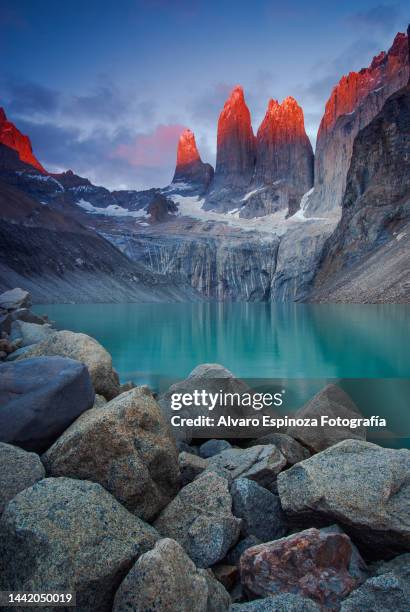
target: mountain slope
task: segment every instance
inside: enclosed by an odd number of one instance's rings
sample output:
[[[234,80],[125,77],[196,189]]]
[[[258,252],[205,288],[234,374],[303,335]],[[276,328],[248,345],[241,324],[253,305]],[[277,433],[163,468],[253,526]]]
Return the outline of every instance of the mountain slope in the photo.
[[[342,218],[331,238],[326,242],[311,298],[314,301],[377,302],[410,302],[410,84],[388,98],[379,114],[358,135],[354,143],[352,160],[347,179],[347,186],[342,205]]]

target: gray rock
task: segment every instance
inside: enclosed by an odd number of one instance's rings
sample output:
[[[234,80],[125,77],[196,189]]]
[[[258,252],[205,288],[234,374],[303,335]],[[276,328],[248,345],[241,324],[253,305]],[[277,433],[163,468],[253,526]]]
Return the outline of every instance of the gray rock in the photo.
[[[42,357],[22,361],[0,364],[0,441],[11,443],[26,449],[41,452],[48,448],[65,429],[81,414],[92,406],[94,401],[94,392],[89,374],[85,366],[75,360],[58,357]]]
[[[148,610],[155,611],[166,610],[170,612],[209,612],[208,600],[210,594],[208,584],[211,580],[216,580],[205,574],[204,570],[198,570],[184,550],[174,539],[163,539],[158,541],[153,549],[141,555],[121,584],[115,596],[113,612],[126,612],[130,610],[143,612]],[[229,604],[219,610],[228,610]],[[229,594],[227,599],[230,603]]]
[[[59,331],[53,333],[50,337],[31,348],[29,351],[18,358],[23,359],[36,356],[57,356],[68,357],[83,362],[88,368],[96,393],[110,399],[118,395],[120,387],[118,376],[112,366],[112,360],[109,354],[96,340],[85,334],[68,331]]]
[[[410,594],[410,554],[405,554],[395,558],[389,562],[381,564],[377,570],[376,575],[370,578],[356,590],[351,593],[349,597],[342,602],[341,612],[408,612],[409,608]]]
[[[142,554],[154,546],[158,536],[154,529],[127,511],[106,491],[98,484],[62,478],[47,478],[18,494],[7,506],[0,521],[0,585],[3,590],[20,591],[75,591],[77,596],[76,610],[84,611],[93,610],[110,611],[117,588],[135,560]]]
[[[194,418],[195,416],[208,415],[208,408],[201,406],[189,406],[181,408],[178,412],[174,411],[171,406],[171,397],[175,394],[193,393],[195,391],[200,391],[205,390],[209,393],[218,394],[221,390],[225,393],[243,393],[249,391],[248,387],[241,381],[235,378],[231,372],[219,364],[201,364],[194,369],[186,379],[171,386],[166,393],[159,398],[159,403],[164,414],[169,422],[176,413],[183,418]],[[173,434],[178,441],[184,441],[189,443],[193,438],[212,438],[215,433],[215,428],[207,426],[201,427],[187,427],[172,427]],[[236,413],[236,408],[228,409],[224,406],[217,404],[212,413],[214,417],[221,414],[233,413],[236,417],[240,415]],[[241,410],[240,406],[237,410]]]
[[[231,448],[231,444],[225,440],[215,439],[211,439],[202,444],[199,448],[199,453],[202,458],[206,459],[215,455],[223,451]]]
[[[92,408],[99,408],[103,407],[107,404],[107,400],[102,396],[97,394],[95,396],[95,400]]]
[[[234,604],[230,609],[231,612],[321,612],[322,608],[312,600],[307,598],[302,597],[296,594],[288,593],[282,593],[282,594],[252,601],[240,604]]]
[[[231,599],[230,595],[225,588],[215,577],[211,569],[203,569],[198,571],[206,578],[208,589],[207,612],[225,612],[230,609]]]
[[[251,547],[261,543],[261,541],[255,536],[251,535],[239,541],[228,553],[226,557],[227,563],[234,565],[238,565],[240,558],[244,551]]]
[[[231,491],[233,506],[233,514],[242,520],[242,527],[241,532],[244,537],[249,536],[255,536],[262,542],[270,541],[283,536],[287,530],[286,520],[280,504],[279,497],[266,489],[260,486],[255,482],[246,478],[241,478],[234,481],[231,487]]]
[[[180,453],[183,452],[196,455],[198,456],[199,452],[198,451],[198,447],[191,445],[190,445],[185,442],[181,440],[177,442],[177,446]]]
[[[114,495],[125,507],[145,520],[151,520],[172,498],[177,493],[179,486],[179,474],[177,450],[158,405],[151,394],[147,394],[144,389],[138,387],[119,396],[104,406],[89,410],[73,423],[42,457],[47,473],[53,476],[64,476],[89,480],[100,484]]]
[[[11,329],[11,339],[13,340],[19,338],[22,340],[21,345],[23,348],[46,340],[55,332],[49,324],[37,324],[18,320],[13,322]]]
[[[248,446],[265,445],[275,445],[280,451],[286,459],[288,465],[293,465],[308,458],[310,454],[309,450],[303,446],[296,440],[287,434],[281,433],[270,433],[252,441]]]
[[[45,470],[40,458],[37,454],[27,452],[20,448],[4,443],[0,443],[0,515],[7,503],[18,493],[34,484],[45,477]]]
[[[198,477],[195,481],[185,486],[162,512],[154,523],[158,531],[165,537],[173,538],[179,542],[197,566],[206,568],[216,563],[224,558],[227,552],[235,543],[239,537],[241,521],[233,516],[231,509],[232,503],[231,497],[226,479],[211,472],[206,472]]]
[[[22,355],[26,354],[31,348],[30,344],[29,346],[22,347],[18,348],[7,356],[7,361],[16,361]]]
[[[189,483],[193,481],[196,477],[204,471],[207,466],[206,461],[200,457],[186,452],[179,453],[179,466],[181,474],[181,481],[182,487]]]
[[[410,451],[404,449],[398,450],[380,447],[374,444],[356,440],[345,440],[296,465],[278,476],[278,489],[283,509],[288,516],[300,525],[322,525],[331,522],[338,522],[362,549],[376,556],[391,556],[410,549],[410,525],[408,519],[408,509],[410,502],[410,484],[408,477],[410,466]]]
[[[33,323],[41,325],[45,324],[50,322],[46,318],[36,315],[27,308],[20,308],[12,312],[12,316],[13,320],[17,320],[22,321],[29,323]]]
[[[272,445],[267,445],[263,446],[256,446],[246,449],[229,449],[218,454],[208,459],[209,466],[221,467],[230,471],[234,479],[239,478],[248,478],[267,488],[271,488],[275,484],[278,474],[286,464],[286,460],[276,446]]]
[[[5,292],[0,295],[0,308],[7,310],[13,310],[24,307],[29,307],[31,304],[31,298],[30,294],[26,291],[19,288],[16,288]]]
[[[362,440],[366,438],[366,429],[362,426],[352,429],[342,426],[339,427],[321,426],[320,421],[321,416],[328,416],[333,419],[338,417],[350,419],[362,417],[358,409],[349,396],[337,385],[332,384],[327,386],[313,397],[307,404],[295,413],[296,418],[317,418],[319,422],[319,427],[289,427],[287,431],[288,434],[299,441],[314,452],[319,452],[345,439],[360,439]]]

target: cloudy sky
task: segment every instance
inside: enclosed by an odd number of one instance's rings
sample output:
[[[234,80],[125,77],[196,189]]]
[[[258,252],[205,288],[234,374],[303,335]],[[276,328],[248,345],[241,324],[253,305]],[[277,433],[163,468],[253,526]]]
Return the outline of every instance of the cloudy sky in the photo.
[[[404,31],[410,18],[408,1],[376,3],[370,0],[346,0],[337,4],[326,0],[215,0],[72,0],[65,2],[50,0],[1,0],[0,25],[0,103],[17,126],[31,137],[35,153],[48,170],[57,171],[70,168],[97,183],[113,188],[141,188],[166,185],[173,176],[177,138],[185,126],[194,130],[203,160],[214,163],[217,119],[225,99],[234,85],[242,84],[251,111],[255,133],[271,96],[280,100],[290,94],[303,106],[307,131],[313,143],[326,100],[342,74],[366,66],[376,53],[389,47],[397,31]]]

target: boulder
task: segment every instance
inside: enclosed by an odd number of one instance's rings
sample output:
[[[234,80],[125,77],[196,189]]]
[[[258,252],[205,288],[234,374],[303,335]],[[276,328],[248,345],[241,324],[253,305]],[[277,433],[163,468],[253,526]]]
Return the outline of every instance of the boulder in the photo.
[[[50,324],[41,324],[33,323],[17,320],[12,323],[11,330],[11,340],[21,339],[20,347],[24,347],[42,342],[51,336],[55,331]]]
[[[277,474],[286,466],[286,460],[276,446],[272,445],[256,446],[246,449],[229,449],[218,454],[208,459],[208,465],[228,469],[231,473],[233,478],[248,478],[267,488],[271,488],[276,484]]]
[[[238,570],[238,566],[234,565],[219,564],[213,567],[213,574],[218,581],[229,591],[234,587],[238,580],[239,575]]]
[[[240,534],[241,521],[233,515],[231,510],[232,502],[227,480],[213,472],[206,472],[198,477],[195,481],[185,486],[162,512],[157,519],[154,524],[158,531],[165,537],[173,538],[179,542],[197,566],[205,568],[213,565],[224,558],[227,552],[236,542]]]
[[[120,387],[119,382],[118,375],[112,367],[112,360],[109,354],[96,340],[85,334],[68,331],[60,331],[55,332],[46,339],[33,347],[18,359],[23,359],[36,356],[57,356],[68,357],[84,363],[88,368],[96,393],[103,396],[107,399],[111,399],[118,395]]]
[[[206,461],[200,457],[186,452],[179,453],[178,461],[181,474],[181,485],[184,486],[189,483],[193,481],[196,477],[204,471],[207,466]]]
[[[314,452],[319,452],[345,439],[353,439],[366,440],[366,429],[362,426],[353,429],[343,426],[337,427],[325,425],[320,427],[320,418],[327,415],[330,419],[339,417],[347,419],[362,418],[362,416],[354,403],[348,395],[337,385],[330,384],[314,396],[306,405],[296,412],[293,416],[297,418],[317,418],[319,422],[319,427],[300,426],[290,427],[287,430],[287,434],[294,438],[310,449]]]
[[[4,443],[0,443],[0,515],[6,505],[16,494],[32,485],[45,477],[45,471],[38,454],[27,452],[20,448]]]
[[[380,565],[374,575],[358,588],[351,593],[348,598],[343,601],[341,607],[341,612],[408,612],[410,599],[410,554],[405,554],[395,558],[391,561]]]
[[[170,435],[168,427],[156,402],[144,389],[138,387],[119,396],[104,406],[89,410],[73,423],[42,457],[47,473],[53,476],[63,476],[88,480],[99,483],[105,488],[130,511],[146,520],[151,520],[177,493],[179,486],[178,456],[175,444]]]
[[[355,440],[346,440],[296,465],[278,476],[278,489],[283,509],[289,518],[300,526],[323,525],[335,522],[342,526],[363,551],[377,557],[392,556],[410,549],[410,524],[408,518],[408,510],[410,502],[410,483],[408,476],[410,465],[410,451],[405,449],[398,450],[380,447],[371,443]]]
[[[16,288],[5,292],[0,295],[0,308],[2,308],[9,311],[24,307],[29,307],[31,304],[31,298],[30,294],[26,291],[19,288]]]
[[[270,541],[283,536],[287,530],[286,520],[280,504],[279,497],[268,490],[262,487],[255,482],[246,478],[241,478],[234,481],[231,487],[231,493],[233,505],[233,514],[237,517],[242,519],[242,525],[241,532],[244,537],[251,536],[255,536],[262,542]]]
[[[204,570],[199,570],[178,543],[171,539],[163,539],[158,541],[153,549],[140,556],[121,584],[115,596],[113,612],[144,611],[166,610],[168,612],[208,612],[209,608],[208,603],[209,593],[208,582],[213,579],[205,574]],[[219,610],[228,610],[230,599],[227,593],[228,604]]]
[[[236,379],[230,371],[218,364],[201,364],[194,369],[186,379],[174,384],[159,399],[159,403],[168,421],[176,414],[184,418],[192,418],[203,415],[209,416],[208,408],[203,406],[185,406],[176,412],[171,405],[171,399],[174,394],[181,394],[204,390],[210,393],[217,394],[221,391],[225,393],[241,393],[249,392],[249,388],[243,381]],[[200,427],[184,427],[172,427],[175,438],[179,441],[191,442],[192,438],[212,438],[216,432],[215,427],[206,426]],[[217,403],[212,413],[213,417],[230,414],[240,417],[244,410],[239,407],[227,408]],[[225,433],[235,434],[235,428],[224,428]]]
[[[322,533],[316,529],[312,528],[275,541],[261,544],[246,550],[241,557],[240,562],[241,581],[248,591],[256,596],[265,597],[286,592],[295,594],[312,599],[327,609],[337,609],[342,599],[348,595],[359,583],[348,571],[351,554],[351,543],[348,535],[335,533]]]
[[[12,319],[22,321],[29,323],[33,323],[42,325],[50,322],[45,318],[35,314],[27,308],[20,308],[12,312]]]
[[[7,506],[0,521],[0,589],[14,591],[76,591],[76,610],[89,610],[110,611],[116,590],[136,559],[142,554],[154,546],[159,536],[154,529],[130,513],[98,484],[62,478],[47,478],[18,494]]]
[[[230,608],[230,612],[321,612],[322,608],[312,600],[307,598],[302,597],[296,594],[288,593],[283,593],[276,596],[269,597],[239,604],[235,604]]]
[[[211,569],[203,569],[198,571],[200,571],[207,581],[208,589],[207,612],[224,612],[230,609],[231,599],[230,595],[222,584],[216,579]]]
[[[308,449],[303,446],[296,440],[287,434],[274,432],[265,435],[252,441],[248,446],[263,445],[275,445],[280,451],[287,461],[287,465],[293,465],[310,457],[310,453]]]
[[[206,459],[215,455],[223,451],[231,448],[231,444],[225,440],[219,439],[212,439],[203,443],[199,448],[199,453],[202,458]]]
[[[31,451],[42,452],[48,448],[67,427],[81,414],[92,406],[94,401],[94,392],[87,368],[82,364],[76,361],[59,357],[40,357],[17,362],[7,362],[0,365],[0,441],[11,443]]]

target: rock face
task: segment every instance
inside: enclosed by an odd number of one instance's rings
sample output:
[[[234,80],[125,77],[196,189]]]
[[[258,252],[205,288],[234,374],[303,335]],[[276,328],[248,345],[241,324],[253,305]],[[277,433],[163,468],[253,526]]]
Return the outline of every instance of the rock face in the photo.
[[[0,143],[16,151],[21,161],[30,165],[40,172],[45,174],[47,172],[36,158],[33,153],[30,140],[29,138],[21,133],[12,122],[8,121],[4,109],[0,107]]]
[[[11,329],[11,336],[12,340],[20,339],[20,346],[24,347],[41,342],[56,332],[54,331],[49,324],[40,324],[21,321],[18,320],[13,322]]]
[[[391,561],[380,565],[375,572],[373,576],[357,589],[351,593],[349,597],[342,602],[341,608],[341,612],[380,612],[389,612],[393,610],[397,612],[408,612],[410,597],[410,555],[406,554],[397,557]]]
[[[170,612],[208,612],[211,597],[208,581],[216,581],[203,570],[198,570],[181,546],[173,539],[163,539],[158,541],[153,549],[143,554],[136,562],[120,586],[116,594],[113,608],[113,612],[125,612],[131,610],[166,610]],[[225,592],[225,596],[218,608],[221,612],[228,610],[230,603],[229,593]],[[221,584],[215,586],[219,593],[222,588]]]
[[[81,414],[92,406],[94,401],[94,392],[89,374],[85,366],[74,360],[58,357],[42,357],[23,361],[0,364],[0,440],[33,451],[42,452],[48,448],[65,429]]]
[[[407,302],[410,295],[410,276],[408,264],[410,209],[410,86],[406,86],[388,98],[380,112],[356,137],[345,193],[342,204],[342,218],[334,233],[325,244],[312,296],[313,301],[378,302]]]
[[[241,521],[232,514],[232,501],[226,479],[212,472],[206,472],[200,476],[193,482],[184,487],[162,512],[155,523],[156,529],[165,537],[173,538],[181,544],[190,557],[198,567],[209,567],[224,558],[227,552],[235,543],[239,537]]]
[[[334,89],[326,105],[325,113],[320,124],[317,139],[315,161],[315,188],[308,204],[306,214],[310,216],[320,216],[337,212],[341,204],[346,185],[346,179],[352,155],[353,144],[356,136],[378,113],[389,96],[407,83],[409,72],[408,43],[406,34],[398,33],[388,53],[382,52],[374,58],[370,66],[357,72],[352,72],[342,78]]]
[[[320,420],[323,415],[333,419],[340,417],[344,419],[356,419],[362,416],[354,403],[348,395],[337,385],[332,384],[327,386],[319,392],[303,407],[294,414],[295,418],[316,418],[319,423],[319,427],[299,426],[289,427],[286,433],[296,439],[314,452],[319,452],[345,439],[357,439],[362,440],[366,438],[366,432],[365,428],[361,426],[353,429],[343,426],[320,426]]]
[[[63,330],[55,333],[48,338],[36,345],[22,356],[20,359],[25,359],[38,356],[55,356],[57,355],[77,360],[85,364],[90,374],[96,393],[103,396],[107,399],[111,399],[119,394],[119,379],[117,374],[112,367],[112,360],[110,355],[96,340],[85,334]]]
[[[348,536],[340,534],[324,534],[313,528],[276,541],[258,545],[246,550],[240,560],[241,581],[253,595],[264,597],[278,594],[282,592],[292,593],[312,599],[327,609],[337,609],[341,599],[345,597],[357,586],[357,582],[349,573],[348,569],[351,553],[351,544]]]
[[[202,458],[206,459],[215,455],[227,449],[231,448],[231,444],[225,440],[219,439],[212,439],[203,443],[199,448],[199,453]]]
[[[294,98],[288,97],[281,103],[274,99],[270,99],[265,116],[258,130],[256,140],[256,163],[253,183],[258,186],[276,184],[287,192],[289,211],[292,215],[298,209],[302,195],[311,189],[313,182],[313,169],[314,157],[311,143],[305,132],[303,111]]]
[[[245,101],[242,87],[237,86],[232,91],[219,117],[217,136],[217,155],[215,171],[215,183],[229,187],[245,186],[249,184],[254,172],[255,156],[255,138],[253,132],[250,113]]]
[[[213,167],[209,164],[203,163],[199,154],[196,143],[194,133],[187,128],[181,135],[178,143],[176,167],[172,183],[177,188],[179,183],[185,184],[187,188],[191,187],[196,193],[201,193],[207,189],[213,177]]]
[[[6,504],[20,492],[34,484],[45,477],[45,472],[44,467],[38,455],[34,453],[29,453],[17,447],[2,443],[0,443],[0,516],[3,511]]]
[[[278,496],[260,486],[255,482],[245,478],[240,478],[233,481],[231,488],[231,492],[233,504],[233,512],[235,516],[242,519],[242,534],[244,537],[255,536],[262,542],[270,541],[283,536],[287,532],[287,527],[284,514],[283,514]]]
[[[181,452],[179,455],[179,466],[181,474],[181,485],[184,486],[192,481],[200,474],[205,470],[207,466],[207,462],[199,456],[186,452]]]
[[[96,484],[61,478],[48,478],[18,494],[8,505],[0,521],[0,585],[2,590],[19,591],[76,591],[76,609],[110,611],[116,590],[135,560],[143,553],[153,547],[158,536],[154,529],[131,514],[100,486]]]
[[[408,520],[408,508],[410,496],[410,487],[408,479],[408,472],[410,465],[410,451],[383,448],[367,442],[355,440],[345,440],[294,466],[278,476],[278,490],[283,510],[288,517],[301,525],[311,526],[335,522],[343,526],[345,530],[362,549],[373,556],[385,558],[410,549],[410,528]]]
[[[170,435],[159,408],[153,397],[140,388],[136,388],[128,392],[122,394],[104,406],[90,410],[72,424],[42,458],[48,474],[54,476],[64,476],[89,480],[97,482],[110,492],[129,510],[146,520],[151,520],[171,499],[177,492],[179,485],[179,472],[176,447]]]

